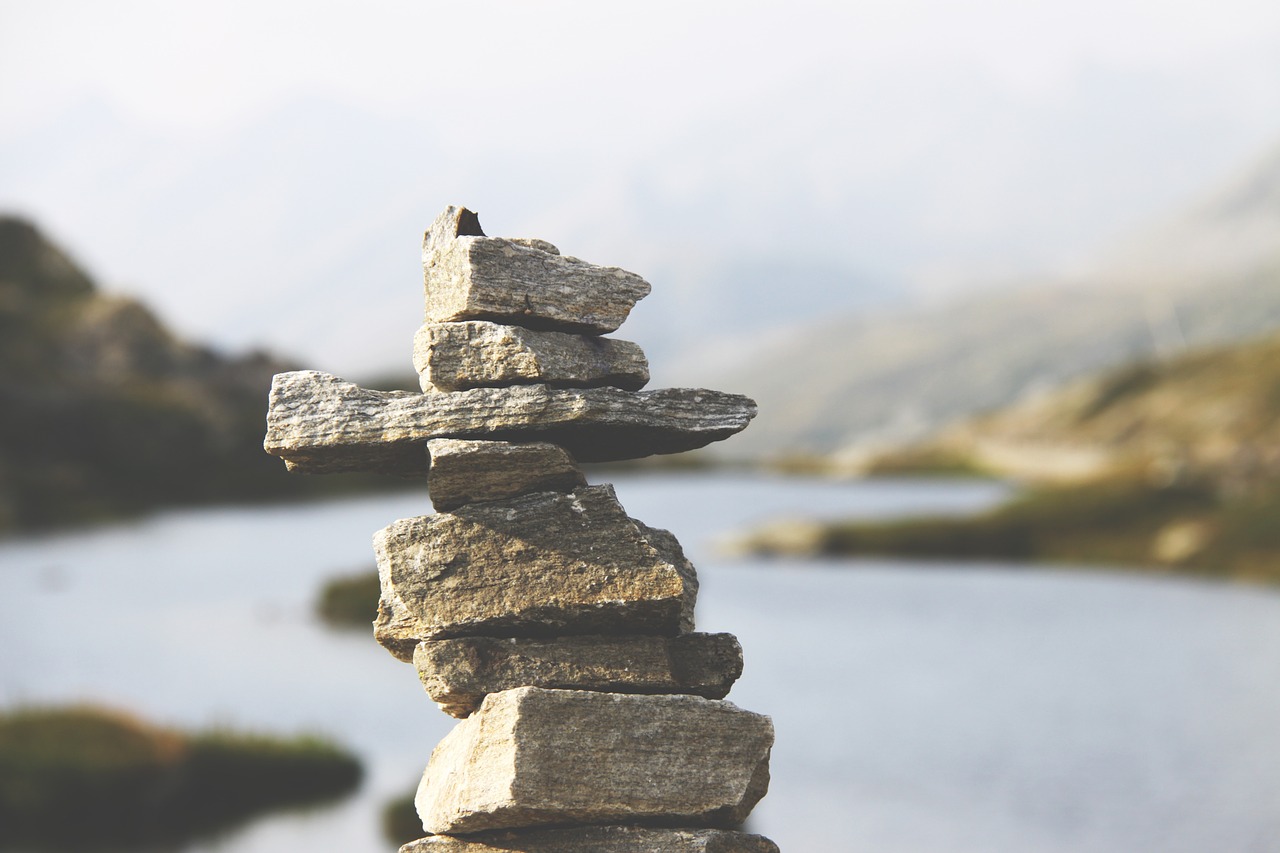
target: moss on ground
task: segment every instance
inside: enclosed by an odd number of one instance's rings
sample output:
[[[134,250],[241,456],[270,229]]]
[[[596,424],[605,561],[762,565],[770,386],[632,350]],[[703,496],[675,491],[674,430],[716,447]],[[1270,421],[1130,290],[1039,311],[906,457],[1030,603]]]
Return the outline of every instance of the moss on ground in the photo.
[[[883,522],[808,523],[802,537],[785,528],[763,529],[743,542],[746,549],[759,554],[802,553],[818,556],[897,556],[959,560],[985,559],[1126,565],[1253,581],[1280,583],[1280,484],[1246,496],[1224,497],[1206,483],[1150,484],[1130,478],[1112,478],[1081,485],[1035,489],[987,513],[971,517],[932,517]]]
[[[324,740],[311,737],[283,739],[224,731],[186,734],[150,725],[121,713],[88,708],[27,709],[0,715],[0,848],[56,850],[128,849],[181,842],[220,831],[266,811],[326,803],[355,790],[363,772],[357,758]]]
[[[393,798],[384,804],[381,814],[381,820],[383,836],[394,845],[399,846],[422,837],[426,834],[416,810],[415,801],[416,790],[412,790],[407,794]]]
[[[318,616],[328,625],[339,628],[357,628],[369,630],[376,616],[380,594],[380,584],[377,572],[373,571],[336,578],[326,583],[322,589],[317,605]]]

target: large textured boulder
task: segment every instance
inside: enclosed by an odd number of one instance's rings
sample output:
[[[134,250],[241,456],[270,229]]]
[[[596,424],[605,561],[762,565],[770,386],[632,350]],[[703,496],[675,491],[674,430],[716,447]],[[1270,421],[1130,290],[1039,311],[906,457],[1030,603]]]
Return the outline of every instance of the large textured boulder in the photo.
[[[645,694],[692,694],[714,699],[724,698],[742,671],[742,649],[733,634],[690,633],[674,637],[646,636],[596,636],[562,637],[548,640],[472,637],[419,642],[413,659],[426,692],[446,713],[464,718],[475,710],[486,695],[522,686]]]
[[[424,324],[415,335],[413,359],[423,391],[457,391],[480,387],[502,387],[519,384],[545,383],[555,387],[589,387],[612,386],[634,391],[643,387],[649,380],[648,362],[638,344],[623,340],[550,331],[540,331],[483,321]]]
[[[636,302],[650,293],[650,285],[639,276],[615,267],[598,266],[561,254],[546,241],[502,239],[484,236],[475,213],[452,205],[439,216],[424,236],[423,253],[426,322],[442,322],[475,319],[492,320],[521,326],[598,334],[614,331],[623,322]]]
[[[578,823],[661,823],[668,825],[732,827],[741,823],[766,791],[773,730],[770,720],[726,702],[691,696],[646,696],[524,687],[490,695],[475,714],[458,724],[435,748],[414,800],[426,832],[457,835],[487,830]]]
[[[425,475],[428,469],[427,440],[445,437],[514,441],[547,441],[564,447],[580,462],[614,461],[695,449],[741,431],[757,413],[754,402],[743,396],[699,389],[667,389],[634,393],[615,388],[553,389],[541,384],[432,394],[370,391],[319,370],[276,374],[270,392],[265,450],[285,460],[289,470],[304,473],[371,471],[403,475]]]
[[[452,512],[399,520],[373,536],[382,590],[374,636],[396,656],[409,661],[419,640],[464,636],[554,636],[584,634],[674,634],[691,631],[697,588],[696,573],[671,533],[650,528],[626,516],[610,485],[588,486],[567,494],[537,493],[503,501],[466,505]]]
[[[665,829],[630,826],[585,826],[575,828],[498,831],[463,837],[440,835],[426,837],[402,846],[399,853],[779,853],[777,845],[763,836],[718,829]]]
[[[446,511],[470,503],[497,500],[540,491],[568,492],[586,484],[585,477],[574,461],[562,447],[547,443],[517,443],[452,439],[433,439],[426,444],[431,458],[428,486],[433,505],[438,511]]]

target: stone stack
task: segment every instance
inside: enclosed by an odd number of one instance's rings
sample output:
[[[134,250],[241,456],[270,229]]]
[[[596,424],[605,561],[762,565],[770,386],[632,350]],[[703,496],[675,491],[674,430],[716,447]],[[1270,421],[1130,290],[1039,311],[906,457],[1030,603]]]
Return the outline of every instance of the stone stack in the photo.
[[[373,537],[382,589],[374,636],[397,658],[414,664],[427,694],[447,713],[463,719],[432,753],[415,800],[427,836],[404,847],[401,853],[482,853],[486,851],[626,853],[777,853],[772,841],[735,830],[767,790],[771,720],[722,700],[742,671],[741,649],[733,635],[694,633],[695,572],[674,536],[628,517],[609,485],[588,485],[577,462],[627,459],[697,448],[743,429],[755,413],[754,402],[740,396],[690,388],[640,392],[648,380],[647,362],[638,345],[608,338],[650,286],[635,274],[566,257],[546,241],[486,238],[474,213],[451,206],[434,222],[424,241],[426,321],[415,337],[414,359],[424,393],[368,391],[321,372],[279,374],[273,383],[265,448],[297,472],[373,471],[426,475],[435,514],[395,521]]]

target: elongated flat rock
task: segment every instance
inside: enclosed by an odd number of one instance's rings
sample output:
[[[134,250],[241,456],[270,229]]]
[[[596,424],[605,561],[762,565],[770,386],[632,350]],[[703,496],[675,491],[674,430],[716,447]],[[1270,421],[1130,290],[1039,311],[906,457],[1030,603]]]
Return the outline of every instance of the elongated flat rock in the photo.
[[[381,583],[381,598],[374,632],[378,640],[400,659],[409,661],[419,640],[466,636],[553,636],[587,634],[674,634],[691,631],[697,588],[696,573],[672,535],[627,518],[610,485],[587,486],[569,494],[538,493],[502,501],[462,506],[453,512],[400,520],[375,534],[374,543]]]
[[[476,214],[463,208],[450,206],[438,217],[424,236],[423,253],[426,322],[441,322],[482,319],[530,327],[599,334],[613,331],[621,325],[636,302],[650,293],[650,285],[638,275],[615,267],[598,266],[559,253],[551,244],[535,240],[513,240],[483,236]]]
[[[768,757],[774,736],[770,720],[726,702],[691,696],[646,696],[524,687],[488,695],[479,711],[457,725],[435,748],[414,800],[427,833],[455,834],[553,824],[662,822],[667,825],[731,827],[741,823],[768,788]]]
[[[779,853],[778,845],[763,836],[719,829],[664,829],[629,826],[586,826],[573,828],[491,832],[462,837],[440,835],[426,837],[402,846],[399,853]]]
[[[426,692],[446,713],[463,718],[476,710],[486,695],[522,686],[644,694],[691,694],[713,699],[723,698],[742,672],[742,650],[734,635],[693,633],[672,637],[644,636],[597,636],[563,637],[549,640],[472,637],[421,642],[414,651],[414,662]]]
[[[276,374],[270,392],[265,451],[284,459],[289,469],[303,473],[370,471],[406,475],[425,475],[428,469],[427,440],[446,437],[514,441],[547,441],[564,447],[580,462],[614,461],[694,449],[735,434],[746,426],[757,411],[754,402],[743,396],[699,389],[667,389],[632,393],[617,388],[554,389],[539,385],[430,394],[370,391],[318,370]]]
[[[430,460],[428,486],[433,505],[439,511],[446,511],[470,503],[498,500],[539,491],[569,492],[587,484],[582,471],[562,447],[544,442],[524,443],[451,439],[431,439],[427,444]]]
[[[629,341],[551,331],[539,331],[482,321],[425,324],[417,332],[414,343],[414,362],[424,393],[435,390],[458,391],[481,387],[502,387],[520,384],[545,383],[555,387],[589,387],[612,386],[634,391],[643,387],[649,380],[648,364],[641,347]]]

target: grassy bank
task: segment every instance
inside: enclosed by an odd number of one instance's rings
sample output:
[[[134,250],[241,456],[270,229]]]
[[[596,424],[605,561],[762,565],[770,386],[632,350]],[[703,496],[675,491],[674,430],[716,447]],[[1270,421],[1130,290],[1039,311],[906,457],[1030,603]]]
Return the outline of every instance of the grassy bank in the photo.
[[[0,715],[0,848],[59,850],[84,849],[136,849],[142,845],[174,844],[224,829],[270,810],[324,803],[354,791],[363,773],[356,758],[327,742],[311,737],[280,739],[222,731],[187,734],[154,726],[118,713],[91,708],[22,710]]]
[[[392,799],[384,803],[381,813],[381,823],[383,836],[394,845],[399,846],[422,837],[426,834],[415,807],[416,786],[406,794]]]
[[[751,553],[817,556],[898,556],[955,560],[984,559],[1110,564],[1183,571],[1203,575],[1267,582],[1280,581],[1280,486],[1240,497],[1224,497],[1205,483],[1184,483],[1156,486],[1130,478],[1112,478],[1079,485],[1035,489],[990,512],[970,518],[934,517],[884,522],[776,523],[743,537],[738,545]]]
[[[380,593],[380,585],[377,571],[372,571],[335,578],[327,582],[322,589],[316,605],[317,613],[324,622],[331,627],[370,630],[376,616]]]

